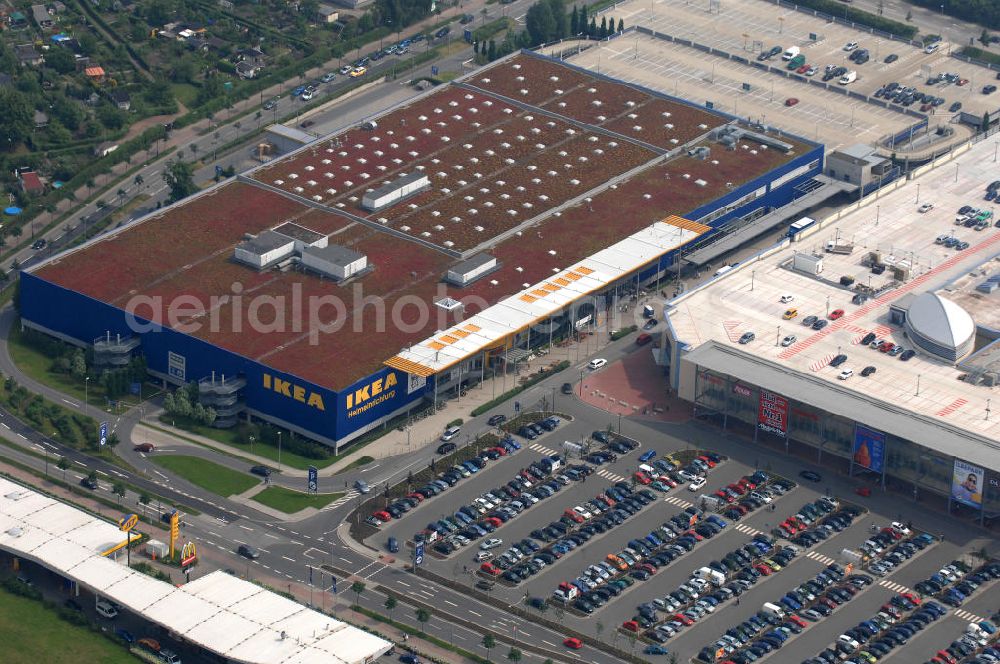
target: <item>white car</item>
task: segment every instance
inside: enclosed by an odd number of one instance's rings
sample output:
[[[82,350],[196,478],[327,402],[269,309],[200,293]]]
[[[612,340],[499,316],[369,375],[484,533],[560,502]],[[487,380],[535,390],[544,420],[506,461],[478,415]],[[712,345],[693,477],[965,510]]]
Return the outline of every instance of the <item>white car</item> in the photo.
[[[918,209],[918,213],[924,213],[928,212],[933,209],[934,205],[931,203],[925,203],[920,205]]]
[[[852,42],[848,42],[843,48],[844,51],[852,51],[858,48],[858,43],[853,41]]]
[[[704,479],[699,476],[689,472],[686,470],[680,470],[677,474],[685,480],[690,482],[694,482],[700,479]]]
[[[785,304],[792,302],[794,298],[792,295],[788,294],[783,294],[780,298],[780,303]]]
[[[490,538],[480,544],[480,549],[485,551],[497,548],[503,544],[502,539],[498,538]]]
[[[593,514],[580,506],[575,506],[573,509],[574,512],[579,515],[584,519],[588,519],[592,518]]]
[[[603,367],[607,364],[607,360],[603,358],[597,358],[590,361],[588,366],[591,370],[595,370],[599,369]]]
[[[895,530],[902,534],[902,535],[907,536],[911,533],[910,529],[903,524],[899,522],[893,522],[889,525]]]
[[[689,491],[695,492],[701,489],[707,483],[707,479],[704,477],[697,477],[691,481],[688,487]]]
[[[853,369],[846,369],[841,371],[837,378],[841,380],[846,380],[853,376],[854,372]]]
[[[772,502],[772,498],[768,495],[764,493],[754,491],[750,493],[750,497],[759,500],[764,503],[768,504]]]
[[[847,634],[843,634],[838,637],[838,642],[844,644],[854,650],[860,647],[859,642]]]
[[[781,344],[782,347],[787,347],[793,344],[798,338],[794,335],[788,335],[782,339]]]

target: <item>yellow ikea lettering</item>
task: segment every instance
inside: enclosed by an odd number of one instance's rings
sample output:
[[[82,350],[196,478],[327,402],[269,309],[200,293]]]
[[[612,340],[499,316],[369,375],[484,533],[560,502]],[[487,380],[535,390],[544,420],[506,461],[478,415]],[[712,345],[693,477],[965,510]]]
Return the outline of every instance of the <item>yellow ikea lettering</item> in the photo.
[[[347,394],[346,399],[346,408],[350,410],[388,391],[398,383],[395,372],[390,372],[383,378],[375,379],[370,383]]]
[[[263,373],[262,377],[264,389],[273,391],[284,396],[295,400],[325,412],[325,405],[321,394],[316,392],[309,391],[303,386],[294,384],[289,381],[275,377],[267,373]]]

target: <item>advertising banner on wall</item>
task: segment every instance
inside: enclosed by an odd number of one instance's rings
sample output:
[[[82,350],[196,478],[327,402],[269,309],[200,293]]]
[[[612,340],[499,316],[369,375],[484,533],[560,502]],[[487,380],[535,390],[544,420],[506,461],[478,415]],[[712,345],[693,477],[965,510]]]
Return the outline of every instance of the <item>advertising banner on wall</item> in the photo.
[[[781,395],[761,389],[759,399],[758,426],[760,430],[782,436],[787,436],[788,410],[788,400]]]
[[[984,469],[961,460],[956,459],[954,463],[953,476],[951,494],[953,500],[977,509],[982,508],[982,494],[984,483]]]
[[[853,453],[853,464],[876,473],[882,473],[884,468],[886,444],[886,434],[856,423]]]

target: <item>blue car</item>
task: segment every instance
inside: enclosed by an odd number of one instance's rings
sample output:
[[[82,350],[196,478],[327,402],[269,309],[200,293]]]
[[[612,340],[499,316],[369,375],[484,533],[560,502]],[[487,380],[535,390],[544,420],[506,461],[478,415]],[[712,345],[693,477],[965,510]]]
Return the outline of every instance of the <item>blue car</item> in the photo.
[[[292,96],[295,97],[302,95],[306,88],[303,84],[293,89],[291,93]]]
[[[705,519],[708,521],[715,524],[721,528],[727,527],[728,523],[724,520],[716,515],[712,514],[714,515],[710,515]]]
[[[136,639],[130,632],[122,628],[115,629],[115,634],[120,638],[127,644],[131,645],[135,643]]]
[[[654,644],[646,647],[643,652],[648,655],[665,655],[670,654],[668,650],[662,646]]]
[[[642,454],[639,458],[639,462],[644,462],[648,461],[656,456],[656,450],[648,450]]]

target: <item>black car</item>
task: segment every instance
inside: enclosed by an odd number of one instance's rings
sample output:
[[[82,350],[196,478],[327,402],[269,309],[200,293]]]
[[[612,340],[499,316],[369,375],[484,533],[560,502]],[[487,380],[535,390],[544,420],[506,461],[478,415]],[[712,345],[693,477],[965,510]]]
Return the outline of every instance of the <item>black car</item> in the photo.
[[[567,382],[562,384],[561,389],[562,394],[569,395],[573,394],[574,390],[572,384]]]
[[[898,55],[894,54],[890,54],[884,59],[884,63],[889,64],[898,60]]]
[[[261,476],[266,478],[270,476],[272,471],[267,466],[261,465],[256,465],[250,468],[250,473]]]
[[[838,367],[848,360],[847,354],[838,354],[830,361],[829,365],[833,367]]]
[[[643,326],[643,330],[647,330],[647,331],[652,329],[658,325],[658,321],[654,319],[649,319]]]
[[[84,487],[91,490],[95,490],[99,488],[97,481],[89,477],[85,477],[80,480],[79,484]]]
[[[899,356],[902,361],[907,361],[916,355],[916,351],[912,350],[913,349],[908,349]]]
[[[799,472],[799,476],[809,481],[818,483],[822,481],[822,476],[814,471],[804,470]]]
[[[877,338],[876,334],[872,332],[867,333],[862,339],[860,343],[866,346],[868,345]]]
[[[876,372],[876,367],[872,366],[867,366],[859,373],[863,377],[867,377]]]
[[[445,442],[438,446],[436,450],[437,454],[441,455],[449,453],[457,449],[457,445],[452,442]]]
[[[814,315],[806,316],[802,321],[803,326],[810,326],[814,324],[818,319],[818,317]]]
[[[495,414],[488,419],[488,424],[491,426],[496,426],[506,421],[507,418],[506,415],[500,414]]]
[[[441,39],[450,33],[450,27],[446,26],[438,30],[435,34],[435,38]]]
[[[605,444],[609,443],[611,439],[609,434],[604,431],[594,431],[591,436],[594,440],[600,443]]]
[[[825,319],[817,319],[811,326],[813,330],[821,330],[828,325],[828,321]]]
[[[238,547],[237,552],[240,555],[251,560],[259,558],[260,554],[259,550],[247,544],[243,544]]]

